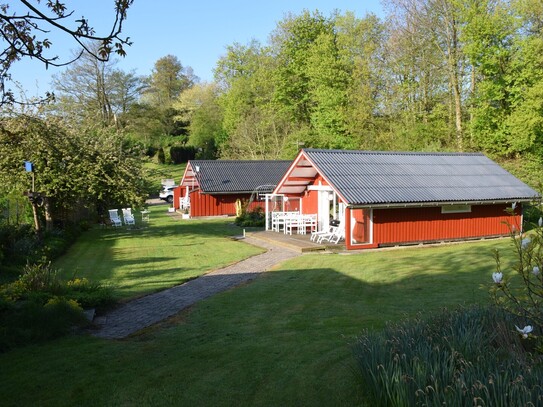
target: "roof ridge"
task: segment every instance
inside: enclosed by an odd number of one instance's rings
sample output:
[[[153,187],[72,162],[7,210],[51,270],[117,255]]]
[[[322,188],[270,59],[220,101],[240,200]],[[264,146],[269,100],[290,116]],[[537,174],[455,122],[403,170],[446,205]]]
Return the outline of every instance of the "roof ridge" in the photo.
[[[280,162],[292,162],[292,160],[233,160],[223,159],[211,160],[199,159],[195,159],[193,160],[188,160],[191,162],[209,162],[230,163],[256,163],[263,162],[267,163]]]
[[[341,153],[356,154],[362,154],[369,155],[373,154],[378,155],[413,155],[422,156],[426,155],[431,156],[484,156],[484,154],[480,152],[420,152],[398,151],[389,151],[381,150],[383,151],[373,150],[352,150],[330,149],[322,149],[306,148],[302,151],[311,152]]]

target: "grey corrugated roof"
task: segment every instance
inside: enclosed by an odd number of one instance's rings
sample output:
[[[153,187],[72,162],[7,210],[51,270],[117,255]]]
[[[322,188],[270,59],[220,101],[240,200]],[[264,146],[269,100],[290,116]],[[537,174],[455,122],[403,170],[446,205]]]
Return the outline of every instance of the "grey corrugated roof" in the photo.
[[[200,169],[197,176],[199,185],[203,193],[231,193],[252,192],[258,187],[264,185],[277,185],[293,161],[286,161],[256,160],[252,161],[232,160],[191,160],[190,163],[194,171],[197,166]]]
[[[481,153],[410,153],[304,149],[306,155],[339,193],[352,205],[439,202],[464,202],[506,200],[528,200],[538,196],[538,193]]]

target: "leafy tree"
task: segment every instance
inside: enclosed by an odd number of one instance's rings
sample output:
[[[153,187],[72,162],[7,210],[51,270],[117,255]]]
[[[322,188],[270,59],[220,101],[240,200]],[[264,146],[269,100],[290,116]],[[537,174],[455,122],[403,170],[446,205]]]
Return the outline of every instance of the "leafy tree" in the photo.
[[[184,67],[181,63],[178,58],[172,55],[168,55],[156,61],[152,72],[148,80],[148,87],[145,92],[145,97],[149,104],[156,106],[162,109],[166,109],[170,108],[181,92],[198,82],[198,78],[194,75],[191,67]]]
[[[336,35],[332,33],[321,33],[309,50],[307,62],[308,91],[312,105],[310,109],[310,122],[316,136],[311,142],[312,147],[339,148],[356,148],[348,136],[346,125],[347,90],[350,74],[343,60],[339,58],[339,51],[337,46]]]
[[[15,5],[4,2],[0,3],[0,36],[4,42],[3,49],[0,55],[0,91],[1,95],[0,104],[14,102],[15,98],[12,91],[6,87],[6,82],[10,80],[10,71],[13,63],[23,58],[29,57],[40,61],[46,66],[62,66],[70,64],[84,55],[90,55],[94,58],[101,61],[107,61],[111,53],[115,52],[119,55],[124,56],[126,46],[131,44],[128,38],[120,38],[124,22],[127,16],[127,12],[134,0],[114,0],[115,17],[111,29],[104,35],[97,34],[87,19],[78,15],[67,7],[64,1],[54,0],[33,3],[29,1],[21,0],[21,4]],[[54,45],[47,35],[52,30],[58,31],[71,38],[82,47],[82,51],[73,58],[67,61],[61,61],[58,56],[48,52]],[[100,45],[96,48],[90,48],[86,45],[90,42]]]
[[[284,155],[289,136],[292,132],[292,125],[288,117],[280,111],[274,103],[274,83],[270,79],[277,68],[275,60],[267,47],[263,47],[256,41],[252,41],[246,46],[235,44],[228,48],[228,52],[219,62],[215,74],[222,92],[218,97],[218,102],[221,108],[223,119],[223,135],[227,134],[227,138],[220,141],[217,146],[220,150],[221,157],[237,159],[245,158],[258,159],[275,159]]]
[[[127,112],[131,104],[135,103],[141,94],[143,87],[143,80],[132,73],[127,73],[115,68],[116,61],[103,62],[85,54],[71,65],[62,73],[53,76],[53,85],[57,98],[57,103],[53,106],[59,114],[64,115],[67,119],[76,117],[79,124],[85,121],[92,123],[100,122],[104,125],[114,125],[120,117]]]
[[[140,152],[126,149],[121,134],[106,129],[94,128],[85,132],[73,133],[66,129],[58,119],[52,118],[44,119],[33,116],[19,114],[15,117],[4,117],[0,127],[0,180],[11,192],[31,190],[31,182],[29,174],[24,171],[23,163],[28,160],[34,164],[35,191],[42,193],[45,220],[47,229],[51,229],[56,216],[66,212],[74,212],[79,206],[96,207],[106,207],[113,203],[128,206],[142,206],[145,194],[142,182]],[[39,201],[34,203],[36,230],[41,230]]]
[[[294,121],[302,123],[309,124],[312,104],[309,88],[308,66],[311,49],[321,34],[334,35],[331,21],[318,12],[311,13],[305,10],[301,15],[297,17],[290,15],[280,22],[272,37],[272,44],[278,60],[278,66],[275,72],[275,93],[274,98],[280,109],[284,109]]]
[[[126,132],[127,136],[142,143],[146,147],[156,147],[160,145],[160,141],[164,133],[162,120],[162,115],[159,109],[144,103],[139,102],[131,105],[123,119],[124,128]]]
[[[218,146],[224,143],[225,135],[222,122],[223,116],[221,108],[218,102],[218,90],[216,84],[197,84],[192,87],[182,92],[178,99],[174,104],[174,108],[179,112],[179,120],[189,123],[189,139],[188,144],[200,150],[199,157],[209,159],[216,158]]]
[[[157,130],[161,136],[167,136],[182,137],[183,145],[187,140],[187,129],[188,123],[180,121],[178,117],[179,112],[173,108],[173,104],[183,90],[188,89],[200,80],[194,75],[191,67],[184,67],[176,56],[168,55],[156,61],[152,72],[146,81],[147,85],[143,93],[142,102],[150,107],[149,111],[153,111],[156,116]]]
[[[382,107],[386,98],[383,91],[386,83],[385,56],[386,26],[374,15],[369,15],[361,19],[356,18],[353,13],[348,13],[334,17],[339,55],[349,74],[346,95],[347,102],[344,108],[344,116],[347,130],[352,140],[350,141],[355,148],[374,149],[379,149],[378,135],[381,130],[380,118],[383,114]]]

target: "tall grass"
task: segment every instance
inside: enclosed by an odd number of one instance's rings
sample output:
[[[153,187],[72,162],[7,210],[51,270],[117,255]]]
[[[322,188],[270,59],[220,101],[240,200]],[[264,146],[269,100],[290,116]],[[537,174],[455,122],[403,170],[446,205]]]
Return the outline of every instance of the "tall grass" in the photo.
[[[417,318],[387,325],[383,331],[364,331],[353,348],[367,395],[372,401],[372,405],[393,406],[472,406],[516,406],[539,405],[543,404],[543,390],[540,379],[543,372],[542,361],[528,352],[514,330],[515,323],[510,315],[494,308],[472,307],[446,311],[427,319]]]

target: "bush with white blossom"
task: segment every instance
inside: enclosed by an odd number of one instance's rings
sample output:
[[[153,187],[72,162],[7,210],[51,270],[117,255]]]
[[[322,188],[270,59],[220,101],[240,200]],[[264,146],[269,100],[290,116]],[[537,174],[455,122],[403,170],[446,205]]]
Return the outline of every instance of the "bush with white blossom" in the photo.
[[[492,275],[493,282],[490,292],[495,304],[518,317],[521,322],[522,326],[515,326],[516,330],[523,339],[539,339],[537,334],[541,334],[543,326],[543,273],[539,270],[543,270],[543,218],[540,218],[537,225],[530,231],[529,235],[511,227],[511,239],[515,254],[515,262],[509,273],[502,269],[502,259],[499,251],[495,250],[496,270]],[[538,350],[543,352],[543,347],[539,343]]]

